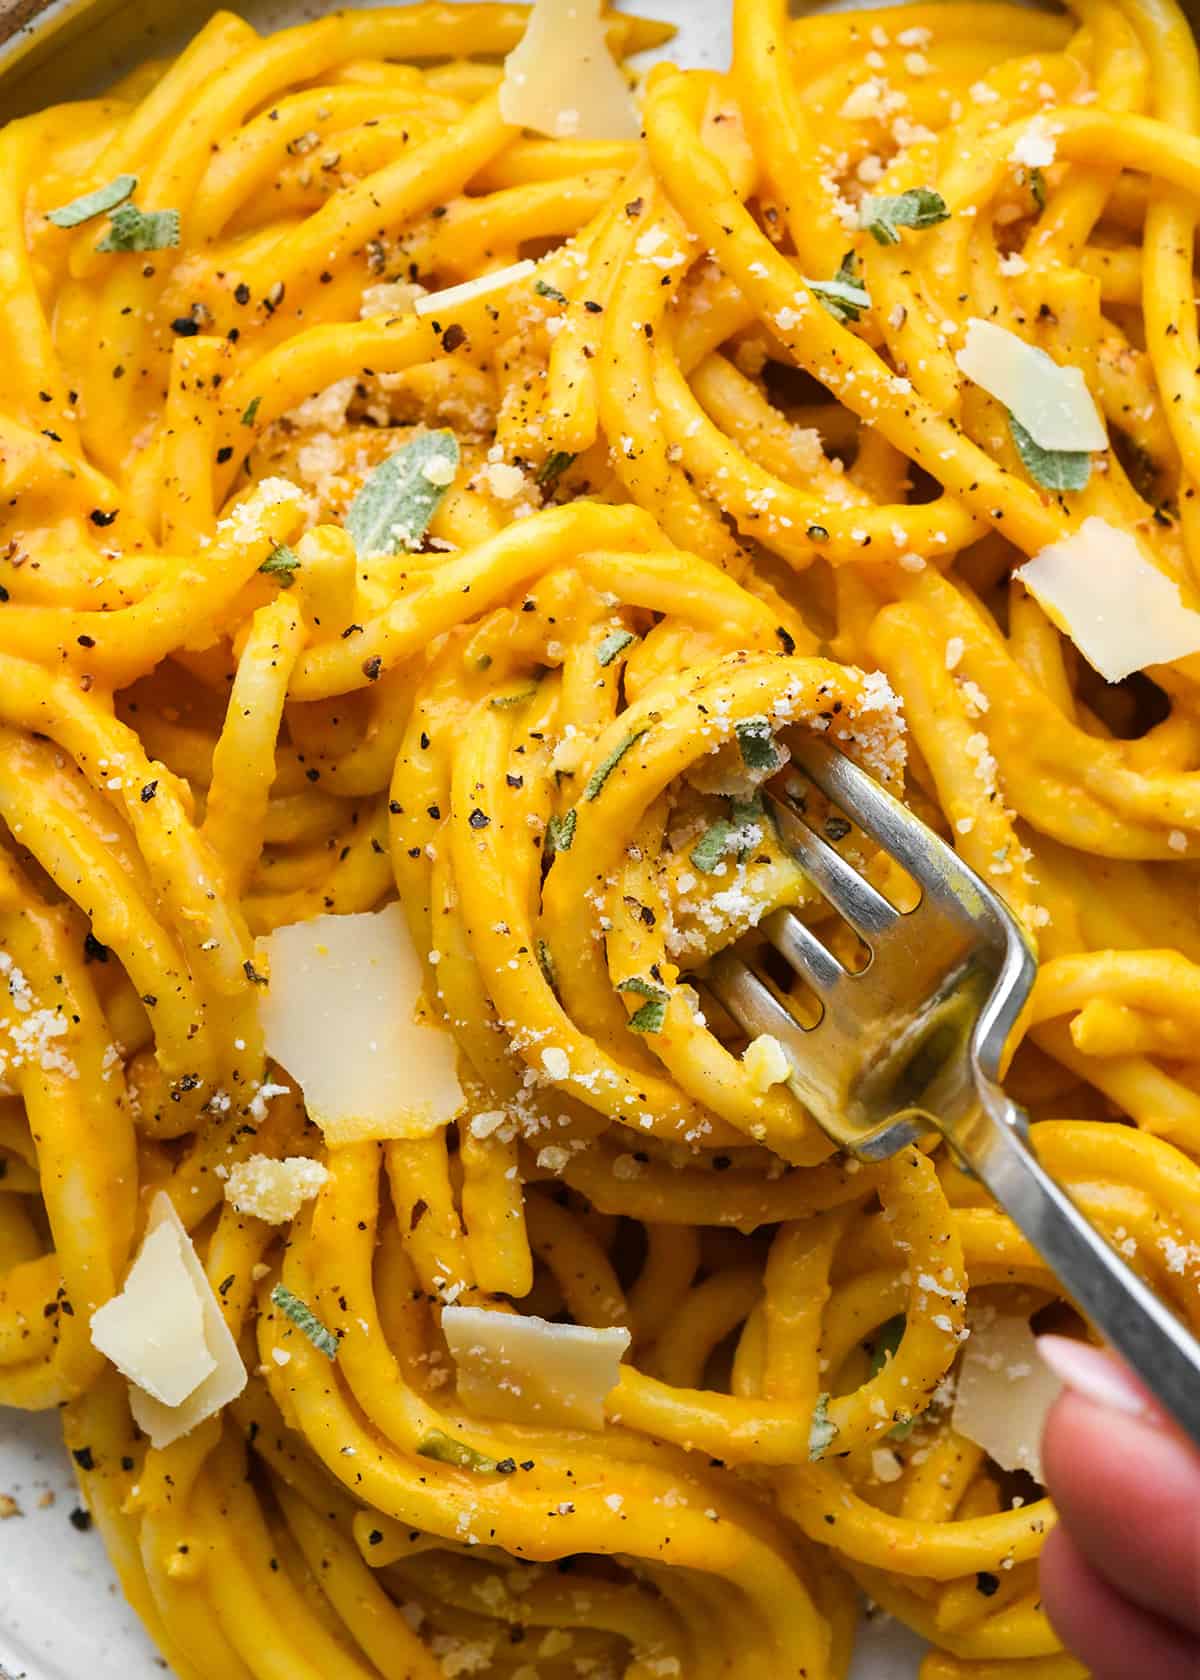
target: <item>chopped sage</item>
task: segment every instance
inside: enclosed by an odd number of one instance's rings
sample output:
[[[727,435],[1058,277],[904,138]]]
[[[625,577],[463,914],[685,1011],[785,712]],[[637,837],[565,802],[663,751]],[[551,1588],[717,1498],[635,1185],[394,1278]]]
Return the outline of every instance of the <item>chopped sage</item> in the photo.
[[[100,252],[141,252],[179,247],[181,237],[180,213],[174,209],[145,212],[127,201],[111,214],[109,231],[97,242],[96,250]]]
[[[690,853],[690,859],[694,867],[704,874],[714,873],[721,861],[732,847],[737,830],[733,822],[721,820],[711,826]]]
[[[637,1010],[628,1023],[630,1030],[643,1034],[656,1034],[661,1032],[665,1023],[667,1003],[659,1001],[650,1001]]]
[[[552,817],[547,826],[547,835],[548,849],[551,855],[568,852],[573,844],[579,815],[575,809],[571,809],[562,818]]]
[[[821,1460],[839,1433],[838,1428],[827,1415],[831,1398],[829,1394],[823,1393],[818,1398],[810,1428],[809,1445],[809,1461],[814,1462]]]
[[[339,1346],[337,1337],[324,1326],[307,1304],[281,1284],[277,1284],[272,1292],[271,1300],[298,1329],[306,1336],[316,1349],[331,1361],[336,1360]]]
[[[344,523],[360,559],[373,554],[393,554],[418,548],[458,471],[460,456],[458,441],[450,430],[423,433],[382,461],[368,477],[348,509]]]
[[[765,717],[752,717],[736,724],[736,734],[744,764],[750,771],[770,773],[779,768],[783,761],[775,744],[770,720]]]
[[[565,306],[568,302],[567,296],[544,280],[539,278],[535,285],[535,291],[540,295]]]
[[[489,701],[489,707],[494,710],[507,710],[523,705],[536,696],[539,685],[535,682],[517,690],[492,697]]]
[[[765,811],[762,803],[757,797],[745,802],[730,800],[731,819],[718,821],[710,827],[690,853],[690,859],[694,867],[706,874],[714,873],[724,857],[736,850],[738,863],[744,862],[755,844],[761,837],[761,831],[758,827],[765,819]]]
[[[1024,467],[1034,481],[1042,487],[1051,491],[1081,491],[1087,486],[1091,473],[1091,454],[1087,451],[1046,450],[1041,447],[1010,412],[1009,424],[1013,441]]]
[[[916,230],[926,229],[948,219],[950,213],[942,196],[932,189],[921,186],[895,196],[864,197],[859,206],[859,227],[870,232],[880,245],[895,245],[900,243],[898,228],[903,226]]]
[[[295,580],[294,574],[301,566],[301,561],[294,551],[286,544],[279,544],[259,568],[260,573],[278,577],[281,587],[291,587]]]
[[[905,1332],[907,1321],[905,1315],[901,1314],[894,1317],[881,1326],[873,1341],[872,1347],[870,1375],[872,1379],[883,1370],[895,1355]]]
[[[768,821],[767,812],[761,799],[757,795],[746,802],[731,800],[731,820],[734,826],[734,839],[738,848],[738,863],[745,863],[754,847],[764,839],[762,825]]]
[[[628,1021],[629,1030],[645,1034],[660,1033],[663,1027],[669,1002],[669,994],[662,986],[638,977],[633,977],[617,985],[617,990],[622,993],[641,996],[647,1000]]]
[[[115,209],[129,198],[138,185],[138,176],[123,173],[109,183],[77,198],[67,204],[47,212],[47,219],[59,228],[73,228],[100,215]]]
[[[836,275],[830,280],[810,279],[806,277],[805,282],[831,314],[840,322],[858,321],[862,310],[871,307],[870,295],[861,284],[857,272],[857,259],[854,251],[845,253]]]
[[[517,1467],[512,1460],[497,1461],[440,1431],[435,1430],[426,1435],[419,1443],[416,1450],[419,1455],[437,1462],[481,1474],[512,1474]]]
[[[576,454],[560,451],[552,453],[536,475],[537,484],[545,488],[551,487],[575,462]]]
[[[584,801],[591,802],[598,798],[613,771],[632,747],[648,732],[648,726],[632,732],[607,757],[598,767],[589,780],[584,791]]]
[[[599,645],[596,654],[598,663],[603,667],[610,666],[620,654],[638,639],[634,634],[625,630],[611,632]]]
[[[878,1330],[872,1346],[870,1377],[875,1378],[895,1356],[907,1327],[906,1315],[900,1314],[889,1320]],[[899,1441],[907,1440],[916,1425],[916,1417],[911,1417],[906,1421],[895,1425],[889,1432],[889,1438]]]

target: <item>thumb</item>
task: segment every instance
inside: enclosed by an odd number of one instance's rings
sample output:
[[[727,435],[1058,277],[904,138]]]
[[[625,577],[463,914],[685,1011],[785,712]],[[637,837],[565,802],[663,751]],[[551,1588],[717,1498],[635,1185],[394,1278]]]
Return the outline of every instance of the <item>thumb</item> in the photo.
[[[1044,1444],[1045,1479],[1061,1518],[1062,1530],[1050,1538],[1044,1559],[1042,1583],[1048,1613],[1063,1636],[1101,1674],[1152,1673],[1163,1680],[1196,1675],[1200,1646],[1192,1636],[1200,1634],[1200,1456],[1157,1412],[1150,1398],[1114,1358],[1083,1343],[1048,1336],[1038,1344],[1045,1360],[1068,1387],[1049,1417]],[[1118,1666],[1118,1651],[1135,1660],[1135,1666]]]

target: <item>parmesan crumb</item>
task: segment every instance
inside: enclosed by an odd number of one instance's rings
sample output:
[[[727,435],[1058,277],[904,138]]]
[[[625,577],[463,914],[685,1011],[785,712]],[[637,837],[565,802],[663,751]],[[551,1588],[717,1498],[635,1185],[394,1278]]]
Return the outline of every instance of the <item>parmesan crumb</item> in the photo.
[[[1044,169],[1054,163],[1056,156],[1056,142],[1046,129],[1044,122],[1036,117],[1026,128],[1014,145],[1009,155],[1009,161],[1022,167]]]
[[[231,1168],[225,1190],[225,1197],[239,1213],[258,1218],[271,1225],[282,1225],[295,1218],[304,1202],[315,1197],[329,1178],[328,1170],[318,1162],[306,1157],[293,1157],[280,1160],[259,1154]]]
[[[758,1093],[764,1094],[774,1086],[786,1083],[791,1076],[791,1064],[781,1043],[771,1035],[760,1035],[747,1048],[742,1059],[742,1064],[749,1077],[752,1088]]]

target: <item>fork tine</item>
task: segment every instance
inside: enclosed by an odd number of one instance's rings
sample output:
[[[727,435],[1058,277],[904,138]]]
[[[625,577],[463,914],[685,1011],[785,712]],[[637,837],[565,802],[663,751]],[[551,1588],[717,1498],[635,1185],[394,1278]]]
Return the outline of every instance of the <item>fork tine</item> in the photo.
[[[868,773],[818,736],[796,731],[798,738],[793,745],[793,763],[830,799],[897,860],[943,911],[951,912],[958,921],[971,920],[990,910],[995,915],[998,903],[990,889],[962,864],[955,851]]]
[[[800,918],[790,911],[784,910],[773,914],[762,926],[770,941],[790,965],[806,979],[819,994],[826,994],[850,977],[848,972]]]
[[[836,1121],[846,1108],[844,1065],[828,1049],[818,1054],[811,1047],[815,1028],[805,1026],[792,1015],[757,974],[728,951],[715,961],[706,982],[711,990],[748,1035],[771,1035],[782,1045],[792,1069],[788,1083],[793,1092],[837,1142]],[[889,1136],[888,1153],[907,1141],[907,1135],[898,1142]]]
[[[899,919],[899,912],[822,837],[774,795],[769,795],[773,815],[781,837],[815,885],[862,937],[868,941],[889,931]]]
[[[807,1031],[776,997],[769,986],[739,958],[727,951],[715,960],[706,982],[736,1022],[748,1033],[771,1033],[785,1042]]]

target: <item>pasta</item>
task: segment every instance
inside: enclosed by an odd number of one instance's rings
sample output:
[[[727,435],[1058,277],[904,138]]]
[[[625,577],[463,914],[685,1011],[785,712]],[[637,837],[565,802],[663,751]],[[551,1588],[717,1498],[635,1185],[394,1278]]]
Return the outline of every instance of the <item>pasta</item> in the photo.
[[[1187,602],[1200,586],[1200,358],[1192,276],[1200,189],[1200,69],[1174,0],[1076,0],[1060,15],[988,0],[789,18],[784,0],[735,0],[731,73],[652,69],[641,87],[643,138],[530,134],[505,119],[502,62],[524,34],[524,7],[439,3],[336,13],[265,38],[222,12],[174,60],[147,64],[102,96],[21,119],[1,132],[0,963],[0,1403],[61,1409],[85,1496],[130,1600],[180,1680],[845,1676],[863,1594],[931,1642],[922,1680],[1074,1680],[1037,1595],[1037,1555],[1054,1513],[1030,1475],[1006,1471],[955,1424],[955,1365],[966,1333],[999,1317],[1083,1328],[1014,1226],[934,1144],[872,1167],[835,1155],[760,1042],[748,1047],[703,987],[706,960],[794,902],[848,962],[853,946],[780,845],[756,795],[794,729],[819,728],[894,787],[1006,898],[1040,948],[1041,974],[1009,1075],[1045,1164],[1189,1324],[1200,1328],[1200,900],[1200,658],[1190,653],[1106,685],[1014,572],[1092,519],[1127,533]],[[398,903],[421,966],[425,1023],[455,1035],[462,1100],[454,1117],[333,1142],[265,1046],[259,1006],[274,930]],[[161,1447],[134,1427],[127,1382],[91,1341],[91,1315],[120,1293],[160,1192],[186,1226],[249,1375],[239,1399]],[[603,1431],[472,1414],[457,1396],[441,1315],[456,1305],[629,1333]],[[969,320],[987,321],[1079,371],[1110,447],[1049,450],[958,364]],[[830,824],[826,832],[899,903],[906,884],[889,860]],[[607,39],[622,59],[667,38],[656,24],[614,15]]]

